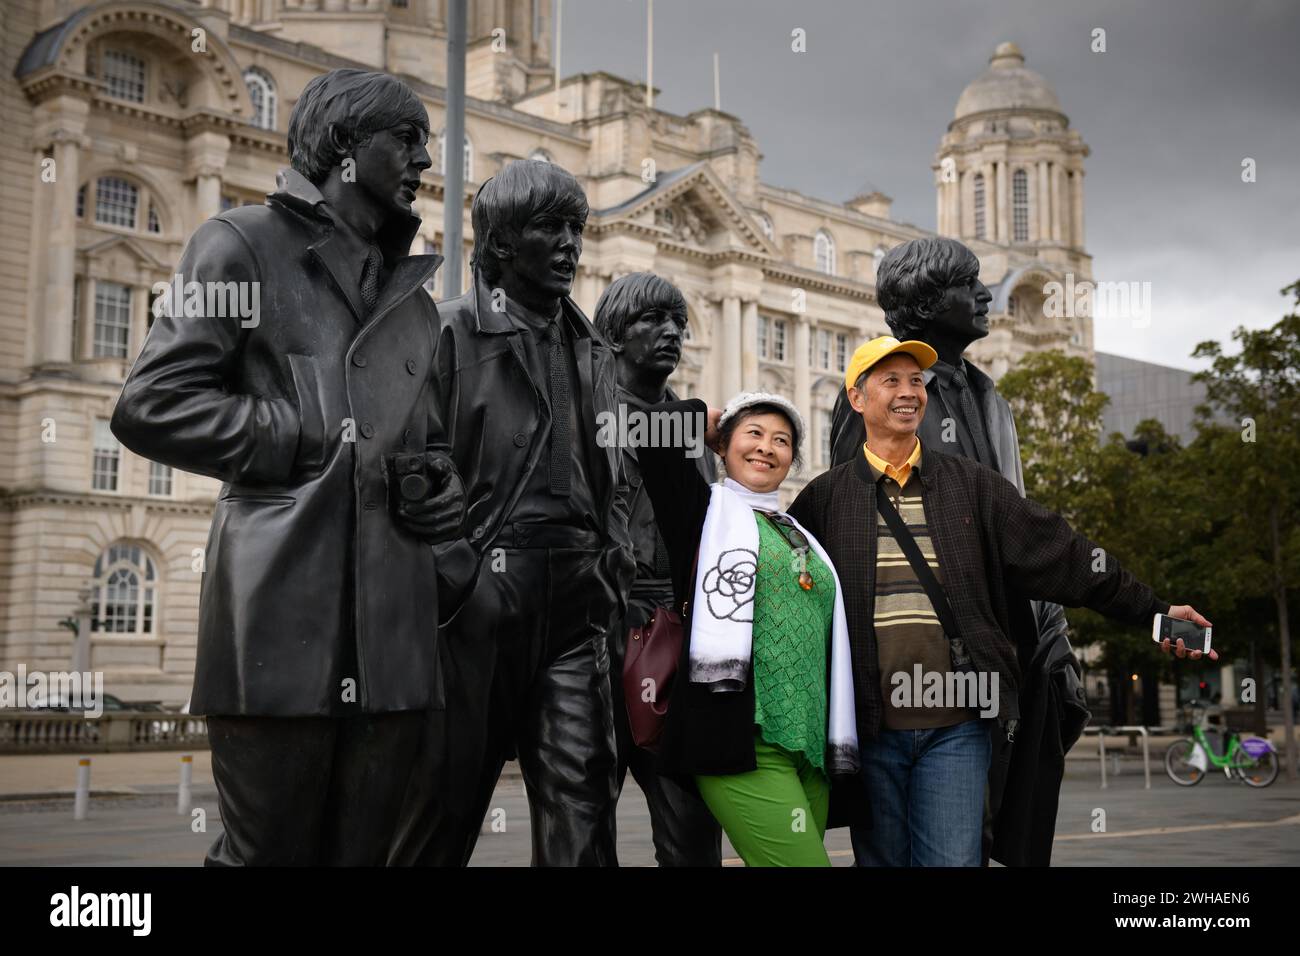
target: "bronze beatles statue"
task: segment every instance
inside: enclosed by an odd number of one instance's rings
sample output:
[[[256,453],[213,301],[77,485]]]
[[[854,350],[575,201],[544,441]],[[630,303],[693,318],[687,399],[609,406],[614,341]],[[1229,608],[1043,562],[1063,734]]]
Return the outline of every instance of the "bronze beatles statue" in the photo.
[[[412,89],[390,75],[337,69],[309,81],[293,111],[287,136],[291,161],[265,205],[231,209],[207,221],[192,235],[178,267],[185,283],[247,284],[258,306],[255,322],[224,314],[164,314],[156,318],[117,404],[111,428],[124,445],[147,458],[220,480],[202,583],[192,712],[206,715],[224,832],[208,853],[208,864],[372,865],[385,863],[427,709],[442,706],[433,544],[459,535],[465,500],[435,399],[433,348],[439,325],[436,309],[422,287],[439,265],[439,257],[406,255],[420,221],[411,209],[422,171],[429,167],[427,113]]]

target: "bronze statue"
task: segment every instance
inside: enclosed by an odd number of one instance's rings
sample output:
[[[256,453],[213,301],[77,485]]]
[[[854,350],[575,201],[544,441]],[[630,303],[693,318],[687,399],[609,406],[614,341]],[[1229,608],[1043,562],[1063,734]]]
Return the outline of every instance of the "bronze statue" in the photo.
[[[654,509],[642,484],[635,447],[623,446],[623,463],[631,491],[629,526],[637,564],[626,616],[610,635],[611,684],[618,753],[617,784],[620,794],[629,769],[647,799],[657,862],[662,866],[721,866],[721,829],[698,793],[671,777],[658,774],[654,755],[634,744],[629,726],[621,676],[629,629],[644,625],[657,607],[673,607],[674,601],[667,551],[656,525]],[[596,306],[595,326],[617,355],[618,399],[630,414],[648,415],[651,406],[679,399],[666,382],[681,358],[687,318],[687,303],[678,288],[652,273],[635,273],[619,278],[606,289]],[[713,457],[701,444],[696,466],[705,482],[712,484],[716,479]]]
[[[188,242],[178,269],[187,287],[243,285],[258,305],[256,321],[226,314],[220,297],[207,296],[205,309],[158,314],[116,406],[111,428],[124,445],[146,458],[224,481],[212,521],[202,585],[192,712],[206,715],[224,831],[208,853],[207,864],[375,865],[385,863],[426,709],[441,706],[433,543],[458,534],[465,501],[434,402],[433,345],[439,327],[437,311],[423,288],[441,258],[406,254],[420,222],[411,209],[422,171],[429,167],[427,111],[412,89],[390,75],[348,69],[320,75],[307,84],[291,115],[288,138],[291,161],[265,205],[231,209],[205,222]]]
[[[452,455],[470,493],[464,537],[437,548],[447,687],[446,711],[431,712],[428,738],[414,771],[395,862],[462,866],[472,854],[505,759],[517,754],[530,802],[535,865],[616,865],[614,832],[615,762],[607,634],[625,612],[634,566],[627,526],[627,493],[619,448],[597,442],[597,420],[617,407],[614,355],[569,296],[577,268],[589,205],[573,175],[545,161],[516,161],[483,184],[473,202],[474,282],[466,294],[443,303],[434,372]]]

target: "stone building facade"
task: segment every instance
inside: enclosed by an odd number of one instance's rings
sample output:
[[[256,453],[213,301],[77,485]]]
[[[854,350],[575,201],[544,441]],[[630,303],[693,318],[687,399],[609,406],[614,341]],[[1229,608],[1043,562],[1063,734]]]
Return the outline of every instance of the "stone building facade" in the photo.
[[[153,283],[169,280],[186,238],[204,219],[233,204],[260,202],[286,161],[285,131],[292,106],[310,78],[334,67],[356,66],[401,73],[424,99],[435,132],[443,128],[446,6],[437,0],[13,0],[0,11],[0,96],[5,126],[0,145],[0,429],[10,453],[0,457],[0,669],[67,669],[73,657],[73,632],[62,626],[86,592],[91,603],[90,666],[105,673],[108,691],[126,699],[184,702],[192,678],[201,563],[216,482],[153,465],[118,446],[106,426],[126,373],[148,330]],[[469,204],[476,186],[513,158],[541,157],[572,170],[586,188],[592,210],[574,296],[589,315],[606,284],[629,271],[653,270],[682,287],[690,306],[688,342],[674,386],[717,404],[744,387],[790,394],[812,425],[804,480],[827,464],[830,413],[848,355],[864,339],[888,331],[875,298],[875,266],[889,247],[930,232],[890,218],[890,198],[877,192],[837,203],[769,185],[760,178],[761,149],[740,118],[711,108],[678,116],[646,105],[643,85],[603,71],[554,79],[552,0],[470,0],[466,120],[465,259],[468,263]],[[990,336],[975,348],[976,358],[997,377],[1028,350],[1055,347],[1092,357],[1091,321],[1047,319],[1041,307],[1046,282],[1090,278],[1083,223],[1083,145],[1045,79],[1028,69],[1014,44],[1003,44],[964,93],[934,158],[939,233],[960,237],[978,253],[994,296]],[[440,162],[447,146],[439,134],[417,203],[424,222],[413,252],[441,249],[444,193]]]

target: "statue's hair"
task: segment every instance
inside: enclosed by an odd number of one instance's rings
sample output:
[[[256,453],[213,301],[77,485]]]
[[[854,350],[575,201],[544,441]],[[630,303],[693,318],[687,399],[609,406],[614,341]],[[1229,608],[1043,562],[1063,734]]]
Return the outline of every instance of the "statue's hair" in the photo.
[[[980,263],[974,253],[958,240],[944,237],[927,237],[909,241],[894,247],[883,257],[877,271],[877,298],[893,336],[901,340],[922,338],[926,326],[942,303],[945,292],[957,283],[979,275]]]
[[[366,143],[373,133],[409,120],[428,134],[429,123],[426,109],[416,93],[405,83],[390,74],[352,69],[337,69],[315,77],[307,83],[290,116],[288,132],[288,149],[292,167],[318,186],[348,154],[348,149]],[[332,127],[343,134],[344,148],[336,145],[331,135]]]
[[[627,326],[648,311],[668,312],[679,327],[684,329],[687,323],[687,303],[681,292],[670,282],[652,273],[638,272],[623,276],[606,288],[596,306],[594,324],[597,330],[611,345],[621,346],[625,338]]]
[[[543,160],[517,160],[508,164],[495,176],[483,183],[474,199],[471,214],[475,242],[470,264],[490,283],[500,276],[501,263],[491,248],[490,237],[509,244],[515,244],[531,219],[550,214],[574,220],[580,225],[584,225],[590,210],[585,195],[575,176],[557,165]]]

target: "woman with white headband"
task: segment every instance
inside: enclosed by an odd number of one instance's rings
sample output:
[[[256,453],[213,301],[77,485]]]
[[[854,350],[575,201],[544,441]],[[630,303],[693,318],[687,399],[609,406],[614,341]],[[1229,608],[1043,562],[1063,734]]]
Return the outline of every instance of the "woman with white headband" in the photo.
[[[778,507],[778,488],[799,460],[799,448],[806,434],[802,417],[789,399],[766,393],[742,393],[718,413],[699,400],[665,403],[651,409],[708,427],[703,440],[723,458],[727,478],[708,486],[682,447],[638,447],[638,461],[669,556],[676,600],[686,605],[684,648],[668,702],[660,754],[661,771],[692,780],[746,865],[829,866],[824,845],[831,777],[856,775],[858,756],[847,627],[837,575],[820,543]]]

